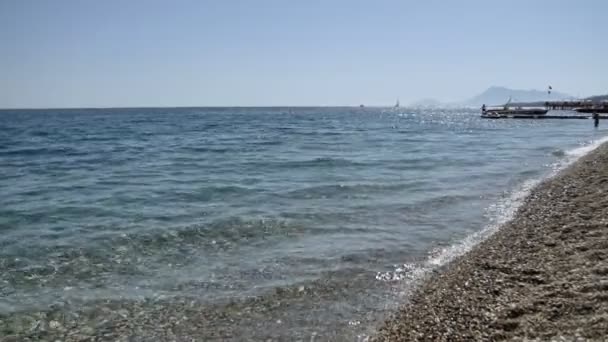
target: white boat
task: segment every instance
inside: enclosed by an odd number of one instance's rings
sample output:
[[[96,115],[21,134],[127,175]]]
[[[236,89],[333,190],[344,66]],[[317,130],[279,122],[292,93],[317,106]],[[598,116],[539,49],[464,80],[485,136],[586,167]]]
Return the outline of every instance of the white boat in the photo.
[[[548,111],[548,109],[541,107],[513,107],[509,106],[511,99],[511,98],[502,106],[496,106],[486,107],[485,104],[482,107],[482,112],[481,116],[490,118],[497,117],[537,116],[545,115]]]

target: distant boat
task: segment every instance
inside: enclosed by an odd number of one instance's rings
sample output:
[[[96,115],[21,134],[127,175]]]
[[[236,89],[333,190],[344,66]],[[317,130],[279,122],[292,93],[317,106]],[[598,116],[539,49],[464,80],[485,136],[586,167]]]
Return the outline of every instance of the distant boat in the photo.
[[[394,108],[399,108],[400,106],[399,99],[397,99],[396,104],[395,103]]]

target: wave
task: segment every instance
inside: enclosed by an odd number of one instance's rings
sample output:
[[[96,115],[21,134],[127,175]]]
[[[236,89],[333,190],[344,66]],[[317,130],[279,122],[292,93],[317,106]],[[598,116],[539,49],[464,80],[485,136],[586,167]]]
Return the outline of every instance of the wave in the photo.
[[[145,245],[150,246],[173,244],[199,245],[215,246],[212,248],[230,248],[234,246],[242,246],[249,242],[256,240],[266,240],[271,237],[282,236],[286,237],[301,232],[305,229],[303,226],[297,225],[285,220],[260,218],[258,219],[246,219],[238,217],[234,217],[228,219],[218,220],[208,224],[188,226],[183,229],[174,230],[169,232],[164,232],[158,231],[152,235],[134,236],[125,236],[130,240],[136,239],[143,241]]]
[[[443,207],[447,207],[459,203],[467,203],[475,199],[479,199],[479,195],[475,194],[466,195],[464,194],[442,194],[426,199],[416,202],[410,206],[407,207],[408,210],[413,212],[426,211],[433,211]]]
[[[481,230],[470,235],[452,245],[442,248],[437,248],[431,251],[426,259],[420,263],[407,263],[400,265],[396,265],[393,271],[377,273],[376,279],[384,281],[397,281],[402,280],[413,283],[424,279],[426,275],[438,268],[445,265],[456,258],[464,254],[498,230],[500,226],[512,219],[529,192],[541,181],[541,179],[526,181],[509,195],[492,205],[486,210],[490,219],[490,223]]]
[[[274,163],[270,163],[270,165],[280,168],[286,168],[290,169],[294,168],[327,167],[337,167],[360,166],[368,165],[368,164],[357,162],[350,160],[341,158],[323,157],[319,157],[313,159],[296,161],[278,162]]]
[[[36,304],[24,310],[22,303],[8,301],[0,304],[0,332],[4,322],[20,336],[37,333],[38,325],[29,317],[35,312],[40,312],[46,317],[61,317],[61,322],[67,326],[92,325],[101,322],[107,325],[123,322],[127,317],[136,323],[153,319],[171,316],[180,318],[182,324],[189,326],[202,320],[210,324],[197,332],[201,335],[212,339],[220,336],[222,327],[231,326],[239,336],[247,336],[256,340],[265,340],[270,336],[284,340],[292,340],[294,335],[305,336],[311,334],[313,338],[318,335],[322,341],[348,336],[347,340],[360,340],[372,333],[374,324],[384,313],[383,298],[368,291],[374,284],[373,277],[366,276],[365,269],[349,268],[336,271],[327,271],[317,280],[305,278],[295,282],[285,283],[279,282],[273,286],[254,288],[245,284],[228,284],[200,279],[174,284],[171,292],[139,289],[135,291],[120,287],[87,291],[81,291],[82,296],[65,302],[50,299],[51,294],[41,288],[42,295],[34,299]],[[236,291],[247,292],[247,296],[237,297],[229,295]],[[227,295],[209,296],[214,292],[225,292]],[[79,291],[74,289],[65,291],[64,295]],[[259,329],[267,324],[271,325],[270,329]],[[172,279],[165,279],[169,284]]]
[[[35,130],[36,131],[32,131],[29,133],[31,136],[40,137],[45,137],[51,135],[51,133],[47,131],[43,131]]]
[[[280,140],[267,140],[265,141],[249,141],[246,145],[236,144],[232,143],[227,145],[221,146],[208,146],[186,147],[182,147],[181,151],[192,153],[213,153],[220,154],[231,153],[246,152],[257,151],[261,151],[263,146],[275,146],[282,145],[284,142]]]
[[[0,304],[0,311],[29,306],[44,306],[61,299],[75,302],[92,298],[129,297],[128,291],[137,297],[150,297],[164,294],[172,296],[185,291],[193,291],[199,297],[215,296],[217,291],[223,291],[244,293],[252,288],[252,282],[269,281],[276,276],[281,278],[281,270],[268,270],[274,266],[246,266],[258,257],[247,259],[252,250],[269,249],[287,239],[303,235],[315,234],[311,228],[278,219],[253,219],[233,218],[205,224],[187,226],[180,229],[167,230],[157,229],[147,232],[126,233],[111,236],[103,235],[88,241],[74,237],[69,245],[39,246],[24,255],[23,248],[2,248],[0,259],[0,294],[6,298],[5,309]],[[319,228],[315,233],[323,233]]]
[[[346,195],[361,196],[365,196],[368,194],[382,192],[397,191],[416,188],[419,184],[411,182],[409,183],[373,184],[354,184],[350,185],[342,184],[336,184],[308,187],[287,192],[282,195],[284,197],[296,199],[307,199],[330,198],[338,197]]]
[[[411,159],[406,159],[390,161],[385,162],[386,168],[391,170],[404,171],[424,170],[434,168],[441,164],[445,161],[429,158],[413,158]]]
[[[175,229],[156,229],[152,231],[93,236],[86,240],[75,237],[69,245],[55,245],[43,246],[24,255],[22,248],[4,248],[0,256],[0,282],[6,281],[13,286],[25,289],[43,283],[47,286],[55,286],[60,288],[69,284],[82,282],[86,283],[91,282],[96,286],[109,285],[114,277],[120,275],[127,277],[140,276],[153,276],[157,269],[172,265],[172,267],[182,267],[197,260],[237,253],[242,248],[253,245],[274,244],[279,240],[310,233],[315,230],[286,220],[270,218],[249,219],[234,217],[229,219],[217,220],[207,224],[197,224]],[[14,240],[15,245],[21,243]]]
[[[417,158],[396,160],[380,161],[388,169],[400,171],[432,170],[433,169],[438,168],[442,169],[454,167],[459,167],[463,168],[468,167],[479,167],[482,161],[475,159],[458,158],[452,155],[448,158],[443,158],[434,156],[430,156],[421,158]]]
[[[189,152],[200,153],[217,153],[221,154],[235,151],[234,149],[223,147],[185,147],[181,149]]]
[[[250,194],[255,194],[257,190],[238,186],[228,185],[224,186],[210,186],[197,188],[193,188],[189,191],[182,191],[166,192],[164,191],[160,193],[164,198],[166,200],[176,200],[190,202],[203,202],[228,196],[242,196]]]
[[[590,152],[598,147],[604,143],[608,142],[608,136],[606,136],[595,140],[583,145],[565,152],[569,159],[567,162],[569,164],[575,161],[582,156]]]
[[[268,146],[274,146],[281,145],[285,142],[284,141],[278,140],[268,140],[264,141],[255,141],[251,143],[255,145]]]
[[[289,135],[300,136],[306,136],[304,137],[311,136],[320,136],[318,137],[327,136],[338,136],[348,134],[350,133],[348,133],[333,131],[323,131],[311,130],[307,131],[299,130],[297,131],[289,132]]]
[[[0,156],[33,156],[56,155],[78,155],[85,154],[71,148],[44,148],[27,148],[17,149],[5,151],[0,151]]]
[[[432,272],[466,253],[500,229],[506,223],[512,220],[522,204],[533,189],[544,180],[550,179],[585,155],[608,141],[608,136],[564,152],[567,157],[555,163],[544,177],[526,180],[515,189],[487,208],[485,213],[490,222],[480,230],[449,246],[432,250],[426,259],[418,263],[407,263],[400,265],[395,265],[393,271],[376,273],[376,279],[380,281],[402,281],[409,285],[414,285],[425,278]],[[411,291],[414,286],[404,286],[405,291]]]

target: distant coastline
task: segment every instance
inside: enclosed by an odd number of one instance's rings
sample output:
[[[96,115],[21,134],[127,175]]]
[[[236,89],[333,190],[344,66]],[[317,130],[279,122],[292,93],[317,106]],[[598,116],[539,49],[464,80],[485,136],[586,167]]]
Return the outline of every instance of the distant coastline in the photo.
[[[535,90],[529,90],[513,89],[504,87],[492,86],[481,93],[465,101],[456,101],[446,102],[435,99],[431,97],[411,102],[402,106],[404,108],[446,108],[450,109],[467,108],[479,108],[482,104],[493,105],[502,104],[512,97],[512,103],[515,104],[535,106],[542,106],[545,101],[566,100],[572,100],[576,98],[565,93],[554,92],[549,96],[545,91]],[[59,107],[14,107],[0,108],[0,111],[21,110],[99,110],[108,109],[112,110],[133,109],[191,109],[200,108],[205,109],[228,108],[357,108],[361,109],[370,108],[391,108],[395,105],[387,102],[385,105],[377,104],[371,104],[369,105],[364,102],[360,104],[328,105],[239,105],[200,105],[194,106],[188,105],[182,106],[178,105],[174,106],[150,106],[146,105],[140,106],[87,106],[79,107],[75,106]],[[603,101],[608,100],[608,95],[596,95],[582,98],[582,100],[597,101]]]

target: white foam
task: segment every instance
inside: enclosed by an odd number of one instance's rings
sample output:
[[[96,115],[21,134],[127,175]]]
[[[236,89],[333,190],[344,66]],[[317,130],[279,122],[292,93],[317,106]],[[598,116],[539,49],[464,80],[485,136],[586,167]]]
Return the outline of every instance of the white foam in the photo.
[[[580,157],[590,152],[601,145],[602,144],[606,142],[608,142],[608,136],[604,137],[603,137],[582,145],[582,146],[578,147],[566,152],[567,155],[573,157]]]
[[[468,236],[454,244],[444,248],[439,248],[432,251],[426,260],[419,264],[414,264],[410,263],[396,266],[394,271],[377,273],[376,279],[386,281],[405,280],[408,285],[424,278],[427,274],[440,267],[447,264],[456,258],[468,252],[476,245],[498,230],[499,227],[513,218],[519,207],[531,190],[541,181],[539,180],[528,180],[522,184],[519,188],[507,195],[497,202],[486,208],[486,215],[490,218],[490,223],[481,230]]]
[[[490,221],[483,229],[468,236],[453,245],[431,251],[426,260],[418,264],[411,263],[395,266],[394,271],[377,273],[376,279],[383,281],[404,281],[403,291],[410,291],[412,284],[425,278],[429,273],[471,250],[475,246],[493,234],[503,225],[512,219],[519,208],[534,187],[544,180],[553,177],[559,172],[599,146],[608,141],[607,136],[586,143],[565,153],[566,157],[559,162],[551,165],[551,171],[543,178],[527,180],[512,192],[508,193],[498,201],[486,208],[486,215]]]

